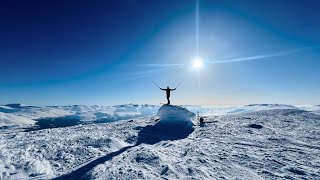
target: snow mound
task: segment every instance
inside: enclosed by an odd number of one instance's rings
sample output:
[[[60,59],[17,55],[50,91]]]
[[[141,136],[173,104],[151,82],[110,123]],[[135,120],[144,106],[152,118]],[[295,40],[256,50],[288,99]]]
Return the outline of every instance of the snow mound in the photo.
[[[162,141],[172,141],[184,139],[188,137],[194,130],[192,120],[196,115],[185,108],[178,106],[168,105],[164,105],[158,109],[158,116],[160,117],[160,121],[153,125],[148,125],[144,127],[139,131],[135,147],[141,144],[154,144],[158,143]]]
[[[188,127],[192,126],[193,125],[192,120],[194,119],[195,115],[194,113],[183,107],[171,105],[167,105],[167,104],[159,108],[158,113],[159,118],[160,116],[160,123],[168,125],[185,125]]]

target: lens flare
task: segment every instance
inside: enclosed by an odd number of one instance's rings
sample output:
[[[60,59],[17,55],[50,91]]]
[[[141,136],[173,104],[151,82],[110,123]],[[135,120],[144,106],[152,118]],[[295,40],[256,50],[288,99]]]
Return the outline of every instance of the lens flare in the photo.
[[[198,71],[198,70],[202,69],[204,65],[203,60],[201,57],[196,57],[192,60],[191,65],[191,69],[194,70]]]

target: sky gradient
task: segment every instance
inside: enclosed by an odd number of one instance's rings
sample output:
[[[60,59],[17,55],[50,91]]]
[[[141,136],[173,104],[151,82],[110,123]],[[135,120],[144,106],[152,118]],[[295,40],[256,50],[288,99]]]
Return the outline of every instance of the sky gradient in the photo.
[[[177,90],[173,92],[171,102],[175,104],[220,105],[235,105],[255,103],[320,104],[320,23],[319,1],[313,0],[301,1],[287,0],[279,1],[273,0],[269,1],[241,0],[237,1],[191,0],[168,0],[150,1],[146,0],[96,1],[34,1],[14,1],[0,1],[0,104],[13,103],[22,103],[34,105],[69,105],[73,104],[96,105],[110,105],[127,103],[156,104],[166,101],[164,92],[159,90],[152,82],[153,81],[162,87],[175,87],[182,79],[183,81]],[[205,62],[204,68],[196,72],[190,69],[190,62],[197,55],[202,57]]]

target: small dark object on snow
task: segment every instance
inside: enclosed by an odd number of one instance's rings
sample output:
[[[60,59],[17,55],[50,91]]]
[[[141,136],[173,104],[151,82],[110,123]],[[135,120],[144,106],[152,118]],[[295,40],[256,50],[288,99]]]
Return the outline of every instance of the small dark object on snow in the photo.
[[[204,118],[202,117],[201,116],[199,120],[201,125],[202,124],[204,123]]]
[[[244,117],[242,118],[251,120],[253,118],[248,117]]]
[[[260,129],[264,127],[262,125],[254,124],[250,124],[249,127],[251,128]]]
[[[133,120],[129,120],[128,122],[133,122]]]
[[[208,121],[204,123],[215,123],[219,121],[214,120],[216,121]]]

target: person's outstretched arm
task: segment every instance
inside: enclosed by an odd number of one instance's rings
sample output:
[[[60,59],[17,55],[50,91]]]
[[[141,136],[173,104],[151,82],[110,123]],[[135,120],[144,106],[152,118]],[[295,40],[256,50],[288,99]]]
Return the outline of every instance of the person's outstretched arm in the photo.
[[[176,88],[172,89],[169,90],[173,91],[177,89]]]
[[[162,90],[166,90],[161,88],[160,88]]]

